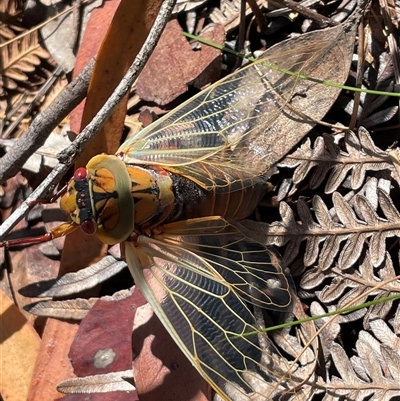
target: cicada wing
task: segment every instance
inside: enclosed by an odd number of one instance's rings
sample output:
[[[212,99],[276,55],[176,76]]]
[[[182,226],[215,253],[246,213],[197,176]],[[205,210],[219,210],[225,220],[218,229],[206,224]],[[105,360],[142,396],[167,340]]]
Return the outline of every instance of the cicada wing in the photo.
[[[282,358],[264,333],[259,330],[252,313],[244,299],[230,283],[205,258],[185,247],[189,244],[193,244],[193,240],[187,241],[185,236],[181,237],[181,242],[176,235],[173,241],[167,242],[139,235],[136,244],[127,241],[125,248],[127,261],[135,281],[140,287],[156,313],[175,341],[201,374],[224,399],[249,400],[257,393],[260,400],[266,400],[286,389],[288,367],[282,368]],[[218,235],[210,237],[208,232],[202,236],[209,238],[208,244],[209,248]],[[193,236],[193,227],[186,227],[183,221],[182,230],[188,229]],[[215,241],[215,255],[221,242]],[[195,229],[202,238],[200,224]]]
[[[186,176],[205,188],[225,187],[239,180],[247,180],[260,175],[270,168],[268,142],[262,146],[255,146],[254,140],[263,135],[266,129],[274,120],[286,102],[282,97],[283,92],[290,96],[295,84],[293,77],[289,77],[274,88],[268,80],[278,81],[283,74],[270,68],[261,60],[237,72],[206,89],[164,117],[147,127],[122,145],[118,151],[123,154],[125,163],[160,165],[173,172]]]
[[[124,143],[118,151],[124,154],[125,163],[160,165],[169,170],[192,179],[205,189],[228,186],[239,180],[248,180],[265,172],[301,138],[293,133],[285,132],[281,126],[275,128],[275,122],[278,116],[283,114],[291,121],[308,125],[310,129],[315,123],[313,119],[319,119],[325,114],[326,110],[318,112],[319,108],[314,109],[311,118],[303,115],[304,109],[300,110],[293,106],[298,98],[307,97],[307,91],[317,83],[300,79],[296,74],[308,74],[312,77],[318,70],[318,79],[329,79],[331,70],[318,68],[321,61],[321,54],[328,53],[332,50],[332,39],[309,38],[296,42],[285,42],[277,49],[272,48],[261,58],[251,65],[224,78],[198,94]],[[339,91],[333,89],[332,97]],[[324,86],[323,91],[332,90]],[[290,70],[294,75],[286,74]]]
[[[238,295],[247,302],[260,307],[268,309],[284,311],[290,309],[292,302],[290,275],[285,274],[285,266],[281,257],[273,247],[266,246],[246,236],[237,222],[226,220],[220,217],[206,217],[168,224],[162,227],[162,233],[154,237],[171,245],[182,246],[198,255],[212,267],[225,281],[229,283]]]

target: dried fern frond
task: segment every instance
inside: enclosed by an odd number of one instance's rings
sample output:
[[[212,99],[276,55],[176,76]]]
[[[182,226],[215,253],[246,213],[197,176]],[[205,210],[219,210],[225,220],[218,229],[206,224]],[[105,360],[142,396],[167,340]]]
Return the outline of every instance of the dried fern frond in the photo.
[[[42,92],[40,91],[47,81],[52,78],[52,60],[48,52],[41,46],[38,31],[32,31],[25,35],[25,28],[18,25],[8,26],[0,23],[0,93],[2,97],[1,102],[3,113],[5,137],[9,137],[12,131],[15,137],[24,132],[35,114],[52,101],[67,83],[65,77],[58,77],[53,85]],[[7,129],[17,118],[18,126],[7,131]]]
[[[303,262],[305,266],[310,266],[316,263],[321,271],[325,271],[336,263],[340,270],[350,269],[359,259],[367,240],[369,241],[370,256],[371,262],[374,267],[380,266],[384,259],[386,246],[385,242],[388,237],[400,237],[400,214],[388,194],[381,189],[377,187],[378,204],[384,216],[380,218],[375,207],[365,196],[357,195],[352,200],[353,205],[340,194],[336,192],[332,194],[333,207],[331,212],[320,196],[315,196],[312,201],[313,213],[305,202],[300,199],[297,203],[297,219],[292,209],[283,201],[280,205],[281,222],[267,223],[251,223],[252,230],[256,230],[266,244],[281,247],[286,245],[283,257],[287,264],[292,263],[299,255],[301,242],[306,240],[306,248],[304,252]]]
[[[384,262],[378,271],[375,269],[371,262],[370,252],[366,252],[363,260],[356,270],[350,271],[346,273],[335,267],[331,269],[327,272],[323,272],[318,269],[313,269],[305,273],[301,279],[300,286],[307,290],[316,290],[324,280],[328,278],[330,283],[321,290],[316,292],[317,297],[323,304],[335,305],[335,310],[344,308],[350,305],[359,305],[365,302],[371,297],[377,299],[400,293],[400,281],[393,281],[383,286],[380,286],[382,282],[394,279],[396,275],[390,255],[386,253]],[[370,316],[374,315],[384,319],[387,315],[392,307],[394,301],[390,301],[377,304],[369,308],[367,313],[363,312],[364,328],[368,328]],[[351,314],[347,315],[348,319]]]
[[[364,182],[368,171],[380,171],[387,170],[391,172],[393,179],[400,183],[400,177],[397,172],[389,155],[390,151],[383,151],[376,146],[367,130],[361,126],[357,134],[351,131],[347,131],[343,140],[342,146],[335,144],[333,137],[329,135],[325,135],[316,139],[313,148],[309,139],[292,154],[286,157],[283,161],[278,164],[278,167],[296,168],[293,174],[293,185],[288,193],[288,197],[292,195],[297,191],[300,184],[304,182],[311,170],[312,170],[311,176],[307,179],[310,189],[314,189],[321,185],[324,180],[327,179],[324,191],[327,194],[334,193],[350,173],[350,185],[353,190],[358,190]]]
[[[32,31],[29,35],[24,35],[19,39],[11,29],[3,25],[0,29],[0,36],[3,42],[6,38],[9,40],[11,35],[13,40],[4,46],[0,46],[0,73],[9,80],[27,83],[28,78],[28,74],[34,72],[37,66],[41,65],[41,59],[45,59],[49,58],[48,52],[40,45],[39,40],[38,31]]]
[[[355,346],[357,355],[349,358],[342,346],[336,343],[332,344],[331,351],[334,364],[339,376],[333,375],[326,383],[326,390],[329,397],[323,399],[336,400],[342,399],[355,400],[362,400],[367,398],[371,400],[390,400],[397,399],[400,392],[400,359],[399,346],[389,339],[397,338],[391,328],[383,321],[379,319],[375,319],[370,322],[371,329],[374,336],[365,331],[361,332]]]
[[[21,13],[23,8],[21,0],[2,0],[4,1],[0,1],[0,22],[8,23],[14,19],[17,15]]]

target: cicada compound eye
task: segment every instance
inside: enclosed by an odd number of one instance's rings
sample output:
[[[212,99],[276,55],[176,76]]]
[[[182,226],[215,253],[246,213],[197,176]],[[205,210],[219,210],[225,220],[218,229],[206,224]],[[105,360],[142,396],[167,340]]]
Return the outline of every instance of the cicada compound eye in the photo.
[[[83,180],[89,177],[87,176],[89,175],[87,169],[83,167],[79,167],[74,173],[74,179],[77,180]]]
[[[82,230],[85,234],[92,235],[97,231],[97,225],[95,221],[91,219],[90,220],[86,220],[81,223],[81,225],[80,225]]]

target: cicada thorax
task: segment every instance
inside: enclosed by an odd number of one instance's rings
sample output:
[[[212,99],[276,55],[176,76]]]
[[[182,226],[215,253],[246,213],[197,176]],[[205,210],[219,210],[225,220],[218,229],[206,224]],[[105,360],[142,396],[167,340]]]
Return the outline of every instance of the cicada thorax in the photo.
[[[174,208],[175,202],[175,196],[173,188],[173,183],[169,173],[162,168],[157,166],[149,167],[145,167],[133,165],[125,165],[130,178],[131,184],[131,195],[135,205],[135,227],[150,227],[158,225],[167,220]]]

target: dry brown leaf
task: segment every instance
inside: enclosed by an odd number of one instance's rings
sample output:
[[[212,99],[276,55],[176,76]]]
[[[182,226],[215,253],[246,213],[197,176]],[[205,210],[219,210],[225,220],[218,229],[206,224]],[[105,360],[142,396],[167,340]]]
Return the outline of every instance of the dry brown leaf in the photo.
[[[40,345],[40,338],[36,332],[12,301],[0,290],[0,373],[1,377],[0,382],[0,392],[2,400],[7,401],[26,401],[31,380],[36,360]]]
[[[33,304],[26,306],[25,308],[28,312],[37,316],[41,316],[48,317],[56,319],[73,320],[80,320],[84,318],[97,300],[97,298],[85,299],[78,298],[78,299],[67,300],[61,301],[43,301]]]
[[[66,356],[68,354],[70,347],[78,329],[78,325],[59,321],[52,319],[48,319],[42,338],[38,357],[28,396],[26,401],[41,400],[52,400],[62,395],[56,391],[56,387],[59,382],[73,376],[73,371],[70,362]]]
[[[200,89],[218,79],[221,72],[221,61],[220,50],[203,45],[200,50],[194,51],[184,36],[177,20],[171,20],[167,25],[156,48],[138,79],[136,90],[140,98],[161,105],[166,105],[188,90],[188,84]],[[213,24],[198,36],[222,45],[225,38],[225,33],[221,25]]]
[[[129,397],[131,401],[134,398],[129,395],[136,389],[129,381],[130,378],[133,382],[132,370],[126,370],[128,371],[114,372],[65,380],[64,382],[57,386],[58,391],[65,393],[73,394],[80,393],[84,394],[99,393],[106,393],[108,394],[114,392],[124,392],[124,398]],[[112,399],[114,400],[116,396],[112,395]]]
[[[108,255],[98,262],[86,268],[82,269],[75,273],[68,273],[57,279],[46,281],[36,282],[25,287],[20,290],[20,294],[26,297],[61,297],[70,296],[92,288],[118,273],[127,266],[125,262]]]
[[[344,23],[335,27],[308,33],[296,38],[279,43],[266,51],[262,58],[269,64],[280,68],[268,73],[268,81],[263,84],[267,87],[265,96],[269,99],[273,96],[270,104],[263,113],[277,114],[264,134],[259,136],[259,141],[253,145],[262,149],[269,149],[268,159],[275,162],[284,157],[295,144],[307,134],[326,113],[330,108],[339,94],[341,89],[324,85],[308,80],[300,79],[297,75],[289,76],[279,71],[286,70],[322,80],[344,84],[347,78],[353,53],[355,36],[359,19],[368,5],[370,0],[363,0],[348,20]],[[263,75],[268,72],[259,67]]]

